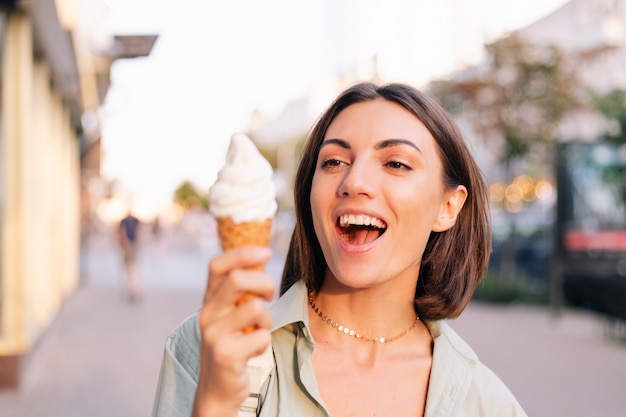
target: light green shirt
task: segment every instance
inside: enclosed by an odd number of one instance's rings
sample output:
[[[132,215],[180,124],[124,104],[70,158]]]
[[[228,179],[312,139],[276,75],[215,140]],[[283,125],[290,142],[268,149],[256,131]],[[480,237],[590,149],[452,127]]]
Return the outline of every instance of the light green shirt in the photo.
[[[271,306],[274,325],[272,336],[272,346],[274,354],[274,368],[261,389],[261,404],[259,417],[309,417],[330,416],[320,395],[311,360],[314,344],[309,330],[307,290],[303,282],[297,282]],[[434,340],[433,359],[426,405],[425,417],[476,417],[507,416],[526,417],[525,413],[510,391],[497,376],[481,363],[471,348],[443,321],[425,321]],[[188,417],[191,412],[199,373],[200,335],[197,322],[197,314],[193,314],[173,331],[167,339],[153,410],[153,417]]]

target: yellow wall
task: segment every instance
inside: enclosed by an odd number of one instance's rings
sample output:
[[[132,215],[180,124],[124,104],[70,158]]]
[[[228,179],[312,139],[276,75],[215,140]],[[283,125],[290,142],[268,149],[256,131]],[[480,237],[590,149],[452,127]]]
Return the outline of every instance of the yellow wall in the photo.
[[[60,94],[51,86],[49,69],[44,61],[33,59],[32,40],[32,25],[24,14],[15,11],[10,16],[6,30],[2,74],[2,133],[3,159],[0,163],[3,171],[4,204],[1,241],[2,259],[0,282],[2,286],[2,299],[0,317],[0,355],[20,355],[29,349],[57,314],[65,298],[78,285],[79,243],[79,149],[78,140]]]

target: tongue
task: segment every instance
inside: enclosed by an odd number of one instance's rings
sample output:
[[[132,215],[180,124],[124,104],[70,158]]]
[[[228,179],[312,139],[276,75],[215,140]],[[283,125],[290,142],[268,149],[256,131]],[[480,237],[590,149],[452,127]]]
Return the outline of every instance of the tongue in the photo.
[[[348,242],[354,245],[360,245],[368,243],[373,241],[379,237],[380,233],[377,229],[375,229],[364,227],[350,227],[344,235]]]

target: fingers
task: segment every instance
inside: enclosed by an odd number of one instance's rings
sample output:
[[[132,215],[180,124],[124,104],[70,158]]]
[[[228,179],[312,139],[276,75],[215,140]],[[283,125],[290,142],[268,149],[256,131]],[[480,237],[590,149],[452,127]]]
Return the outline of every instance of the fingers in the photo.
[[[266,248],[249,246],[226,251],[212,259],[209,265],[209,274],[206,292],[205,293],[205,302],[212,297],[215,292],[226,278],[235,270],[253,270],[262,271],[262,267],[268,262],[272,254],[270,249]]]
[[[216,320],[210,313],[214,303],[210,303],[204,306],[199,315],[202,343],[201,366],[196,400],[204,398],[210,404],[233,404],[240,405],[249,392],[248,379],[246,371],[246,365],[249,359],[263,353],[271,342],[270,330],[272,323],[270,312],[258,297],[237,307],[233,305],[229,313]],[[244,333],[243,328],[254,328],[250,333]]]
[[[228,337],[221,337],[209,350],[207,345],[201,358],[200,373],[194,403],[194,411],[191,416],[202,416],[202,410],[210,410],[215,411],[215,415],[234,415],[241,404],[250,393],[250,389],[246,366],[248,359],[263,353],[269,344],[271,337],[268,330],[258,330],[248,334],[239,333]]]
[[[253,268],[257,266],[265,264],[270,258],[272,254],[271,250],[269,248],[250,246],[226,250],[220,255],[216,257],[211,261],[209,271],[211,275],[221,275],[233,269],[238,268],[246,269],[247,268]]]
[[[255,298],[239,306],[231,305],[221,317],[216,318],[215,309],[215,301],[207,304],[200,310],[198,318],[204,353],[202,358],[212,364],[211,369],[223,378],[229,374],[234,375],[245,372],[245,365],[247,360],[262,353],[271,342],[270,330],[272,325],[271,314],[260,298]],[[245,328],[255,329],[248,333],[243,332]]]
[[[237,307],[257,298],[268,301],[272,300],[275,294],[275,280],[264,272],[260,272],[258,266],[266,263],[271,255],[271,251],[267,248],[253,247],[246,247],[226,251],[213,259],[209,266],[209,278],[200,317],[200,325],[204,327],[228,315]],[[264,323],[243,323],[249,326],[241,326],[239,321],[234,321],[233,317],[230,317],[230,324],[237,330],[244,328],[249,331],[259,326],[263,327]],[[234,331],[230,328],[223,331]],[[245,313],[248,309],[240,310]],[[252,324],[256,327],[248,327]],[[255,308],[254,304],[251,308]]]
[[[239,306],[239,305],[257,298],[257,296],[251,293],[245,293],[244,295],[237,300],[236,305]],[[256,327],[254,326],[247,326],[243,328],[243,333],[248,333],[254,331]]]
[[[241,374],[245,372],[247,361],[251,358],[260,355],[265,352],[271,341],[271,332],[265,330],[259,330],[246,334],[241,333],[230,338],[221,339],[215,346],[212,352],[214,364]]]
[[[202,330],[204,340],[210,344],[214,344],[217,340],[231,334],[238,336],[245,329],[258,329],[269,330],[272,326],[272,320],[269,311],[260,299],[256,298],[236,307],[234,303],[226,306],[218,305],[215,301],[204,306],[199,314],[199,325]]]
[[[260,298],[267,301],[271,301],[275,293],[275,280],[271,277],[263,272],[241,269],[235,269],[222,276],[210,276],[208,287],[205,293],[203,304],[207,304],[213,302],[219,306],[231,306],[244,303],[244,301],[255,298]],[[212,279],[215,282],[211,283]]]

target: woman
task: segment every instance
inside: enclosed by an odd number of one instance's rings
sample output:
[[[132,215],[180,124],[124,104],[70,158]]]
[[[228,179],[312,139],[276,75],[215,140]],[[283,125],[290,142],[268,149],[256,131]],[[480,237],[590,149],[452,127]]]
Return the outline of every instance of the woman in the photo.
[[[286,261],[280,292],[269,313],[261,300],[271,300],[274,292],[271,276],[245,269],[266,262],[271,254],[267,250],[252,247],[224,252],[211,261],[207,289],[201,311],[181,325],[168,339],[154,411],[154,416],[229,416],[244,415],[245,407],[239,408],[250,392],[245,363],[271,344],[273,351],[270,376],[262,378],[257,414],[261,416],[520,416],[526,415],[504,384],[478,360],[471,348],[442,320],[459,316],[486,270],[491,246],[487,191],[483,178],[454,122],[436,102],[408,85],[395,84],[381,86],[363,82],[344,91],[317,121],[304,150],[295,181],[296,224]],[[261,298],[235,307],[237,298],[250,291]],[[252,324],[258,329],[248,334],[240,330]]]

